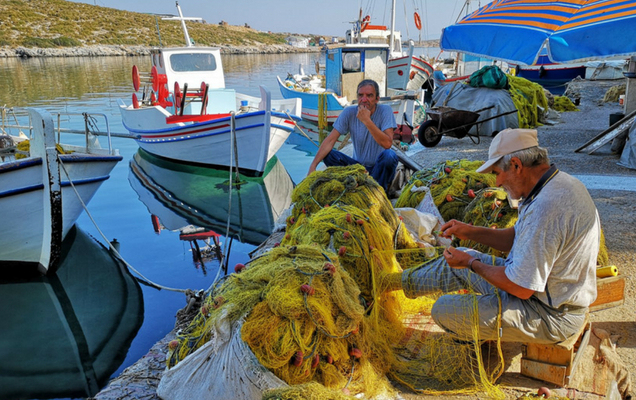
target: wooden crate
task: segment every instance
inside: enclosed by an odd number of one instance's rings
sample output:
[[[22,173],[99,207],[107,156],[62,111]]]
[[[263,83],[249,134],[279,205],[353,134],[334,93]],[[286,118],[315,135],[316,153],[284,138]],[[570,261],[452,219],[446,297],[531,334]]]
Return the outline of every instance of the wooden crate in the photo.
[[[545,344],[527,343],[523,345],[521,364],[521,374],[536,379],[555,384],[559,386],[564,387],[569,384],[572,374],[582,355],[585,348],[589,342],[589,338],[591,331],[591,324],[587,323],[585,327],[578,337],[573,346],[568,347],[558,344]]]
[[[597,299],[590,306],[590,311],[596,311],[622,305],[624,303],[625,277],[621,275],[602,278],[597,278]]]

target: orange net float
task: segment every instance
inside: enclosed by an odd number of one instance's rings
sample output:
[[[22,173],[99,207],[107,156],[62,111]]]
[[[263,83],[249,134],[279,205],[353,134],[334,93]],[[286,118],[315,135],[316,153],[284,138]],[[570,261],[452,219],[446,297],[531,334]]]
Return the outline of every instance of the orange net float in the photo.
[[[415,24],[417,29],[420,30],[422,29],[422,25],[420,16],[418,12],[415,12],[414,15]]]
[[[370,22],[370,17],[371,16],[367,15],[362,19],[360,32],[364,32],[367,28]]]
[[[141,81],[139,71],[137,66],[133,64],[132,71],[132,77],[133,87],[135,91],[139,91]]]

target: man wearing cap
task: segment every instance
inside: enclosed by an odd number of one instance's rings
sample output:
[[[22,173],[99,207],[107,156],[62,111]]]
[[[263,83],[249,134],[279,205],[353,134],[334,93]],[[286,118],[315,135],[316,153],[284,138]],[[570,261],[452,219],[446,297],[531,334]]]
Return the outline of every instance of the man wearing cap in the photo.
[[[393,130],[397,127],[391,106],[379,104],[379,86],[374,80],[366,79],[359,83],[357,90],[358,105],[350,106],[344,109],[335,122],[332,131],[325,139],[318,150],[315,157],[310,166],[308,173],[312,173],[322,160],[328,166],[345,166],[355,164],[362,164],[376,181],[386,191],[394,179],[398,162],[398,158],[395,152],[391,149],[393,137]],[[350,133],[354,151],[353,158],[333,149],[333,148],[341,133]]]
[[[596,298],[596,266],[600,237],[600,222],[597,210],[586,188],[580,181],[550,165],[547,151],[538,146],[537,131],[528,129],[505,129],[494,138],[489,149],[489,160],[476,171],[496,174],[496,185],[506,190],[510,198],[520,200],[519,215],[514,228],[494,229],[469,225],[453,219],[441,227],[442,236],[475,241],[508,253],[508,258],[497,258],[469,249],[447,248],[444,253],[445,262],[431,263],[431,267],[385,276],[384,281],[387,290],[403,289],[408,298],[441,291],[447,293],[470,288],[477,292],[477,308],[472,296],[452,294],[441,296],[433,306],[432,315],[437,324],[460,339],[472,340],[475,320],[479,322],[479,339],[494,340],[500,337],[503,341],[549,343],[560,342],[578,332],[585,322],[588,307]]]

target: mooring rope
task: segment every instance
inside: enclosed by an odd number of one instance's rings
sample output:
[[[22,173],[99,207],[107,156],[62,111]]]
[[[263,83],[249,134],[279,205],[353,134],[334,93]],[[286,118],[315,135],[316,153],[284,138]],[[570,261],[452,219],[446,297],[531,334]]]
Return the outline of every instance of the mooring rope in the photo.
[[[108,243],[110,251],[112,251],[119,260],[123,262],[126,266],[151,286],[160,289],[177,292],[186,293],[187,289],[178,289],[165,286],[155,283],[147,278],[126,261],[113,245],[106,237],[99,227],[98,225],[80,196],[64,164],[58,154],[57,158],[66,176],[69,180],[70,185],[74,191],[80,203],[102,238]]]

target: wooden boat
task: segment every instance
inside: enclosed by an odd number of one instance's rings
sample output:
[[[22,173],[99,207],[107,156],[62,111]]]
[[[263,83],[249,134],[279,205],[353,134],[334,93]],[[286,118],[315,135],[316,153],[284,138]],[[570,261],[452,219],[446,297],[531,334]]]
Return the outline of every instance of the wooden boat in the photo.
[[[130,346],[141,326],[144,315],[143,295],[140,286],[124,265],[115,259],[108,250],[78,228],[73,228],[69,232],[62,246],[61,263],[50,274],[9,280],[4,273],[0,279],[2,338],[0,345],[0,356],[3,361],[0,371],[0,399],[83,398],[95,396],[124,361]]]
[[[159,158],[140,149],[130,162],[129,182],[151,215],[156,217],[155,231],[163,229],[179,232],[182,240],[193,240],[211,238],[217,233],[225,235],[229,218],[229,236],[237,237],[240,242],[257,245],[263,242],[271,233],[277,219],[291,204],[291,195],[294,185],[288,173],[280,161],[275,156],[269,161],[262,177],[239,176],[239,184],[230,184],[230,177],[228,171],[182,164]]]
[[[20,110],[2,109],[4,134],[0,136],[4,148],[0,155],[0,209],[2,213],[0,235],[0,264],[3,270],[36,266],[43,274],[59,261],[62,241],[83,210],[83,203],[87,204],[104,181],[108,179],[111,171],[122,158],[117,151],[110,148],[110,135],[107,131],[109,148],[102,148],[89,131],[75,131],[55,125],[51,114],[41,109],[28,109],[28,123],[15,125],[7,124],[7,113],[16,113],[16,118],[27,118]],[[56,132],[86,133],[85,145],[56,143]],[[81,116],[83,120],[100,116],[107,120],[105,115],[91,114],[82,115],[59,113],[69,118]],[[21,132],[23,128],[29,131],[28,136]],[[21,134],[12,134],[14,129],[20,130]],[[70,126],[73,120],[67,120]]]
[[[196,47],[191,44],[184,20],[193,18],[184,18],[178,5],[179,17],[172,18],[181,21],[186,41],[186,47],[153,49],[151,72],[145,75],[140,74],[137,67],[133,66],[133,85],[135,92],[129,105],[119,100],[120,110],[124,127],[133,135],[140,148],[155,155],[177,161],[207,166],[228,167],[237,165],[243,173],[257,176],[262,174],[268,160],[272,158],[295,127],[295,120],[300,120],[300,101],[296,99],[281,101],[272,100],[269,91],[261,85],[261,98],[236,93],[234,89],[226,88],[219,48]],[[136,95],[142,89],[144,94]]]
[[[539,84],[554,94],[562,94],[565,90],[565,84],[578,77],[585,78],[587,68],[585,63],[555,63],[550,61],[545,46],[541,51],[537,61],[531,65],[525,66],[513,64],[509,64],[514,70],[515,75]]]

